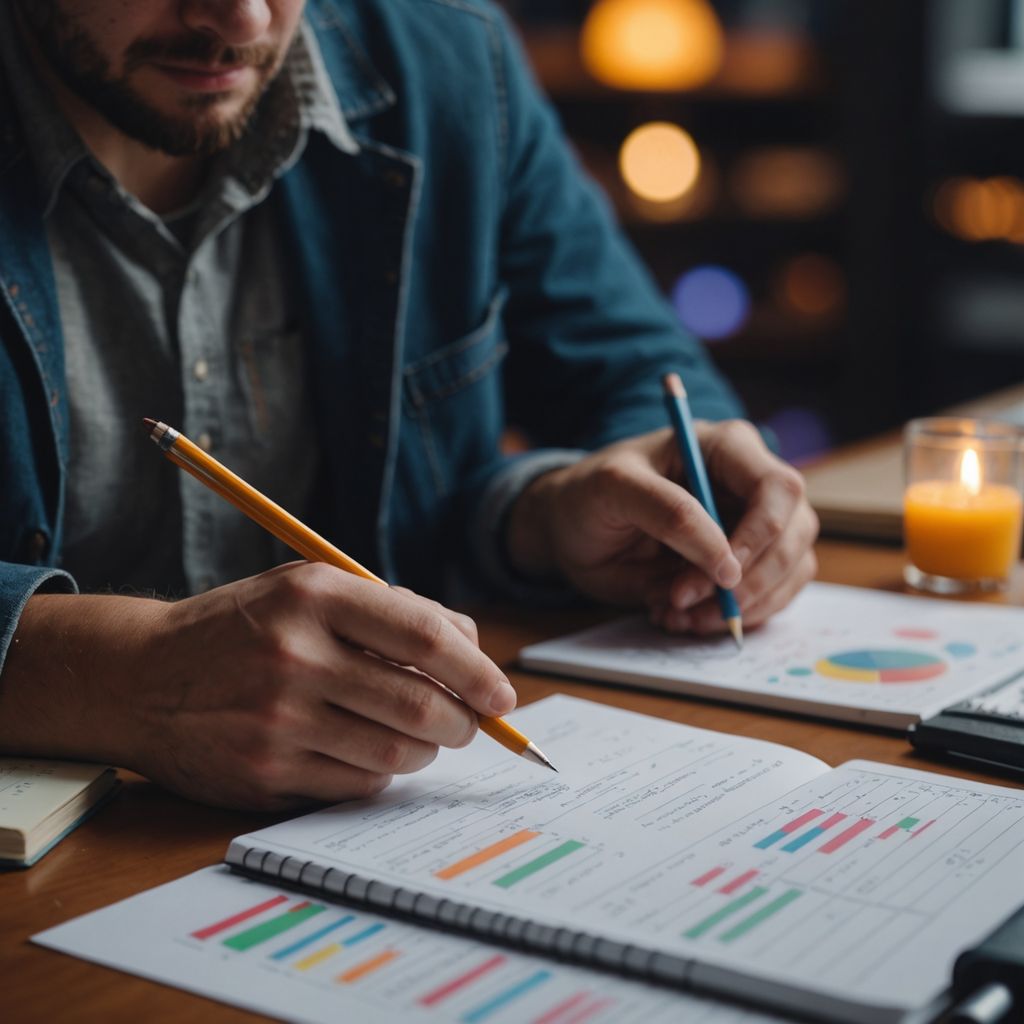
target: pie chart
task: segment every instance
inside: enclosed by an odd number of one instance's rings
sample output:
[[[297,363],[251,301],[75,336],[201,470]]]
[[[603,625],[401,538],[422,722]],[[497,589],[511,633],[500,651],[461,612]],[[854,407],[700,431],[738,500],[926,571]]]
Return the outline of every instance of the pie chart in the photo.
[[[828,678],[852,682],[871,683],[910,683],[928,680],[943,674],[947,669],[946,663],[932,654],[915,651],[893,649],[849,650],[819,659],[815,666],[816,673]]]

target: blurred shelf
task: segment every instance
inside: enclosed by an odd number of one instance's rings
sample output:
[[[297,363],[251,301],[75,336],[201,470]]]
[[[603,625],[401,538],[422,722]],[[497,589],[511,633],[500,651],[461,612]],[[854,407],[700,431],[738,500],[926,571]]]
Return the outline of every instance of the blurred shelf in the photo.
[[[560,28],[527,29],[524,36],[525,48],[540,83],[556,102],[577,98],[594,99],[653,97],[673,97],[704,101],[780,101],[803,100],[822,95],[827,83],[824,62],[815,44],[805,37],[791,33],[746,30],[727,33],[722,64],[714,78],[699,89],[674,92],[630,92],[609,87],[596,80],[586,69],[580,56],[578,29]]]

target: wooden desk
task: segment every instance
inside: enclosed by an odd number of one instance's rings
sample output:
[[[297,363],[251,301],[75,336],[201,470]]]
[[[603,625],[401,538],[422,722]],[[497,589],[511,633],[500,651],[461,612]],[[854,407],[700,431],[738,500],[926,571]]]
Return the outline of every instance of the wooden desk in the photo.
[[[73,833],[31,870],[0,874],[0,1020],[14,1024],[72,1021],[136,1022],[227,1022],[259,1019],[247,1013],[30,945],[27,938],[38,931],[221,860],[231,838],[274,820],[266,816],[222,811],[186,802],[136,777],[129,779],[118,799]],[[601,702],[704,727],[771,740],[806,751],[833,765],[857,757],[954,773],[952,769],[917,759],[903,738],[885,733],[735,708],[715,703],[556,680],[510,670],[523,704],[560,690]],[[595,614],[575,611],[557,614],[505,609],[480,617],[482,647],[502,665],[510,667],[519,648],[528,642],[556,635],[592,622]],[[900,589],[901,554],[893,549],[829,542],[819,545],[820,579],[885,589]],[[1024,605],[1024,582],[1018,579],[1006,600]],[[980,780],[1002,782],[1006,780],[980,773],[956,772]]]

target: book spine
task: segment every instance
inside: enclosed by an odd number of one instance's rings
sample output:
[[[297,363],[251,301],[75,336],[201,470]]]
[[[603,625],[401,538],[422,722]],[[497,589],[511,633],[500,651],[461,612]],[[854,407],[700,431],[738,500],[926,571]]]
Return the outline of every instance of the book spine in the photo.
[[[652,980],[688,989],[694,964],[692,960],[602,938],[582,931],[544,925],[522,918],[398,887],[306,860],[255,847],[249,847],[234,841],[230,845],[225,861],[233,870],[253,878],[280,880],[304,892],[324,894],[344,902],[440,926],[450,930],[592,967],[601,967],[646,980]]]

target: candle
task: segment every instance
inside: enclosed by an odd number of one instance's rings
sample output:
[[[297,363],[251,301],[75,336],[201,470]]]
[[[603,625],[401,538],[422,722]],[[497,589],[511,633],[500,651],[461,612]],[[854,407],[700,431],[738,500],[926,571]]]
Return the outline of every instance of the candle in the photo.
[[[1022,524],[1022,500],[1018,489],[1008,485],[983,481],[977,450],[967,447],[960,459],[959,480],[920,480],[909,485],[904,495],[904,528],[909,558],[913,565],[922,572],[936,576],[965,580],[1001,580],[1006,578],[1019,556]]]

